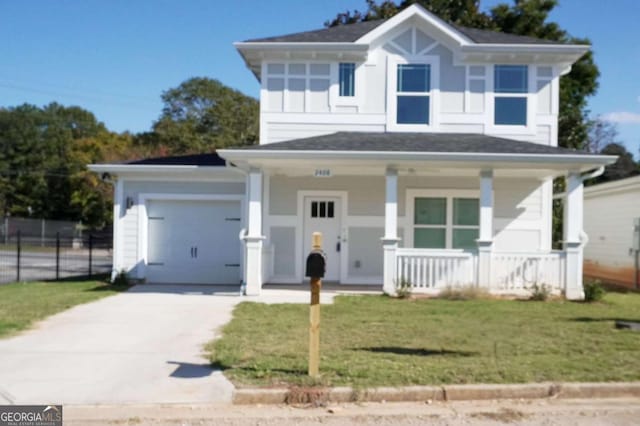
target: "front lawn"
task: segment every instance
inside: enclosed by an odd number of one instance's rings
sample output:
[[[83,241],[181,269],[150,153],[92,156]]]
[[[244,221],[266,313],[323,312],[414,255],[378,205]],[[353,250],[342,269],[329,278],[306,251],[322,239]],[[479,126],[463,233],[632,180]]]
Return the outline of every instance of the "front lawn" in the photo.
[[[116,293],[125,289],[124,287],[115,287],[98,280],[84,281],[34,282],[0,285],[0,337],[4,337],[27,328],[37,321],[49,316],[67,309],[76,305],[93,301]]]
[[[363,387],[389,385],[472,383],[503,383],[561,381],[640,381],[640,332],[614,329],[614,319],[640,320],[640,294],[608,294],[602,303],[540,302],[493,300],[450,301],[444,300],[400,300],[379,296],[338,296],[334,305],[322,306],[321,346],[321,384]],[[271,305],[244,302],[235,308],[233,320],[224,328],[222,338],[208,344],[211,361],[238,385],[313,384],[306,375],[308,343],[308,306],[291,304]]]

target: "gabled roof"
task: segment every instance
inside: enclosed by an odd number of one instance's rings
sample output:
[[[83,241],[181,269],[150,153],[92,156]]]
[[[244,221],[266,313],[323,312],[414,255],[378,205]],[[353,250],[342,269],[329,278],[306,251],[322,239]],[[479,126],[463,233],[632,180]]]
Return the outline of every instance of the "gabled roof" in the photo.
[[[226,165],[226,161],[215,153],[209,153],[205,154],[196,154],[190,155],[170,156],[149,158],[128,162],[127,165],[157,165],[190,166],[219,166],[221,167]]]
[[[380,25],[387,20],[375,20],[371,21],[361,22],[345,25],[284,35],[246,40],[245,43],[264,43],[269,42],[288,43],[292,42],[301,43],[334,43],[355,42],[361,37]]]
[[[389,21],[389,19],[362,22],[291,34],[246,40],[245,43],[339,43],[356,42],[362,37],[381,25]],[[471,28],[448,23],[450,26],[468,38],[475,43],[486,44],[562,44],[564,43],[554,41],[494,31]]]
[[[248,150],[255,151],[329,151],[352,152],[411,152],[434,153],[475,153],[492,154],[579,155],[591,156],[595,154],[563,148],[480,134],[434,133],[406,133],[338,132],[332,134],[254,146],[247,146],[239,147],[236,151]]]

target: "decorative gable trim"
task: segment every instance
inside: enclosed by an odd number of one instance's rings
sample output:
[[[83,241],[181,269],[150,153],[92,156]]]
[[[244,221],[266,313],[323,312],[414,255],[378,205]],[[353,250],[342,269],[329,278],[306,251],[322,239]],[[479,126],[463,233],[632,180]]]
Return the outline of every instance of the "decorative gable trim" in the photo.
[[[474,44],[473,41],[438,17],[417,4],[412,5],[388,20],[383,24],[377,27],[357,40],[356,43],[363,44],[370,44],[377,39],[383,36],[396,27],[414,17],[421,19],[432,27],[445,35],[454,41],[457,45],[461,46]]]

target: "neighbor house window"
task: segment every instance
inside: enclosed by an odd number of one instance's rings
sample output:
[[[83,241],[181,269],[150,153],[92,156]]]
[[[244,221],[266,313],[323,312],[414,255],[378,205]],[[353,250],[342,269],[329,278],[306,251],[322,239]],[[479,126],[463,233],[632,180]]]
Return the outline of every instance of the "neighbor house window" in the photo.
[[[527,126],[527,106],[528,80],[528,67],[525,65],[495,65],[494,74],[494,90],[495,94],[494,105],[494,118],[495,125],[516,125]]]
[[[472,198],[448,196],[444,197],[414,197],[414,248],[444,249],[471,249],[476,247],[476,241],[479,236],[479,198]]]
[[[339,96],[344,97],[355,97],[355,63],[339,63]]]
[[[430,113],[431,70],[429,64],[398,64],[397,69],[397,101],[396,124],[411,124],[428,125]]]

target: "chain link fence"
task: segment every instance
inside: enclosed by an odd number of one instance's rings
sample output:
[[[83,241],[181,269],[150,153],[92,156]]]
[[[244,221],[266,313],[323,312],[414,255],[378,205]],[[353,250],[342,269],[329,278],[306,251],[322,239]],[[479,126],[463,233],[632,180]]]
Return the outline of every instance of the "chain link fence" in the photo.
[[[12,282],[68,279],[69,278],[89,277],[112,272],[112,236],[108,233],[83,232],[76,222],[48,221],[29,219],[10,218],[9,220],[5,219],[0,236],[0,284]],[[38,227],[37,232],[33,231]]]

